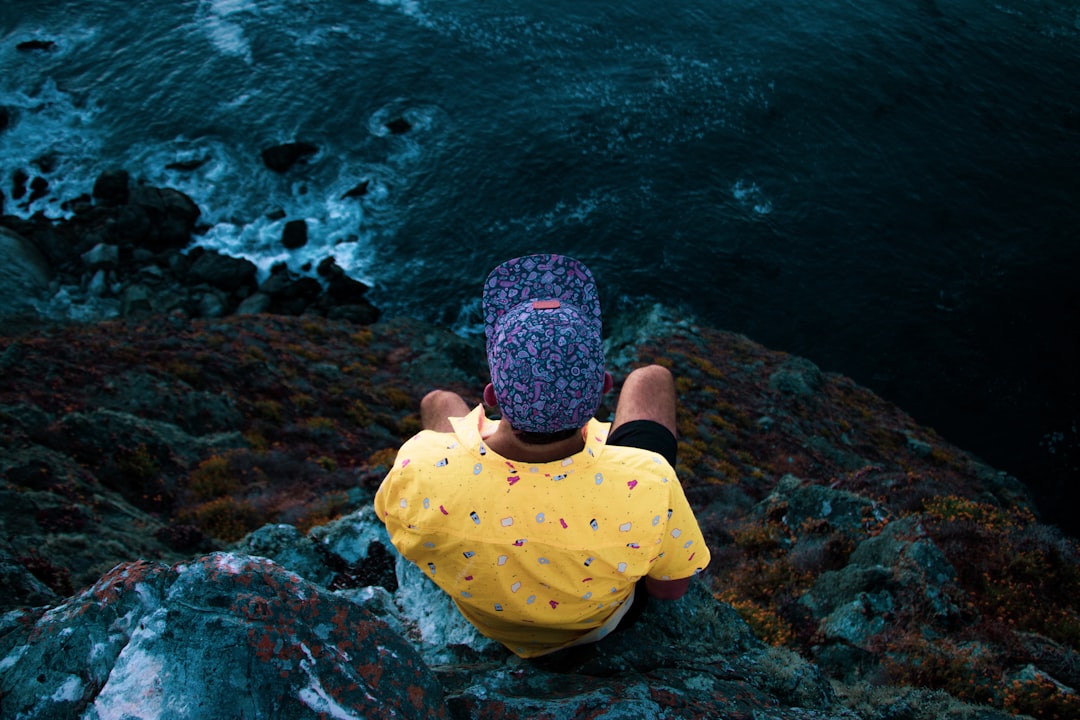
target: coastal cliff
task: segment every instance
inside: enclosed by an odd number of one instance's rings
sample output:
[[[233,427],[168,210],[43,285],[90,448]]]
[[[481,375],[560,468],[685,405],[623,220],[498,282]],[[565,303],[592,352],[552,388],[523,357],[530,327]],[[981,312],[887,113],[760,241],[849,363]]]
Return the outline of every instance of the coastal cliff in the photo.
[[[6,613],[0,628],[0,708],[10,717],[114,717],[120,707],[134,716],[212,717],[216,706],[265,717],[755,717],[929,718],[933,717],[1076,716],[1079,566],[1075,542],[1040,522],[1021,483],[981,463],[848,379],[740,336],[696,325],[659,307],[609,322],[608,355],[617,378],[641,363],[658,362],[672,368],[680,390],[680,477],[713,551],[713,562],[684,602],[655,604],[636,627],[583,653],[526,663],[470,632],[429,583],[409,573],[370,516],[370,500],[399,442],[418,429],[417,400],[433,385],[451,387],[475,402],[485,379],[482,345],[433,326],[399,319],[364,325],[317,316],[245,315],[196,320],[178,314],[50,327],[0,338],[0,382],[2,567]]]

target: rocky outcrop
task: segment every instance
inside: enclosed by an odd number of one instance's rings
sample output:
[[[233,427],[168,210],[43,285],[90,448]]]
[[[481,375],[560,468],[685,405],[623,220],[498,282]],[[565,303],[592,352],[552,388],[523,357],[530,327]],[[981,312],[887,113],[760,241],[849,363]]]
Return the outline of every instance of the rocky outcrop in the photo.
[[[294,274],[283,265],[275,269],[260,288],[253,262],[196,246],[200,210],[188,196],[176,190],[133,183],[126,170],[110,170],[97,177],[92,193],[65,203],[72,217],[55,222],[39,215],[27,220],[4,215],[0,229],[0,317],[23,317],[25,323],[40,315],[56,319],[144,318],[153,315],[176,313],[189,317],[215,318],[237,313],[316,314],[363,324],[374,322],[380,313],[364,296],[368,286],[350,278],[327,257],[335,273],[316,276]],[[286,247],[295,249],[306,243],[306,224],[300,219],[287,225]],[[303,229],[303,242],[291,239]],[[344,294],[340,288],[347,283],[351,290]]]
[[[589,649],[524,663],[477,635],[415,568],[399,561],[365,513],[398,443],[418,429],[417,403],[433,384],[456,389],[471,403],[486,379],[483,346],[439,328],[399,319],[367,326],[308,316],[239,315],[205,321],[176,315],[57,328],[0,340],[0,566],[7,612],[0,634],[16,633],[0,666],[31,676],[36,659],[23,666],[16,648],[65,629],[43,625],[115,565],[144,561],[162,578],[222,551],[247,568],[251,557],[265,557],[308,582],[291,586],[308,598],[328,594],[367,609],[408,642],[434,675],[452,717],[858,717],[866,720],[1076,715],[1080,558],[1075,541],[1040,522],[1022,484],[974,459],[866,389],[807,362],[653,308],[632,322],[613,323],[607,354],[617,378],[639,363],[660,362],[673,369],[680,393],[678,474],[713,552],[713,562],[685,602],[653,605],[633,628]],[[173,645],[178,667],[198,666],[198,653]],[[274,296],[285,302],[292,279],[281,275]],[[234,592],[248,592],[237,575]]]
[[[4,670],[0,686],[0,706],[5,717],[68,717],[301,718],[344,717],[432,719],[449,717],[439,682],[406,641],[361,606],[314,585],[268,560],[222,552],[170,567],[159,563],[139,562],[118,566],[87,590],[49,611],[25,610],[4,616],[0,639]]]
[[[964,717],[973,709],[941,697],[909,690],[904,714],[857,714],[818,668],[791,651],[763,644],[731,607],[713,598],[701,581],[679,602],[651,602],[636,622],[598,643],[526,661],[476,634],[429,579],[395,554],[369,508],[302,535],[290,526],[266,526],[231,549],[175,565],[140,562],[119,565],[89,589],[47,611],[25,608],[7,614],[0,625],[0,656],[6,670],[0,684],[0,708],[10,717],[91,717],[134,716],[313,718],[319,717],[494,718],[509,720],[543,717],[855,719],[865,717]],[[983,709],[979,716],[988,720],[1006,715]]]

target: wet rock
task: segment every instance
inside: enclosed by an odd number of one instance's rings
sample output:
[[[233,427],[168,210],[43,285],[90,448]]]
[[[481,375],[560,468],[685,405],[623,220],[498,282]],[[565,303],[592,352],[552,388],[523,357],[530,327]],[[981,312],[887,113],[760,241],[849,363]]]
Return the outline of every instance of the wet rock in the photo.
[[[93,199],[103,205],[109,207],[121,205],[127,202],[130,194],[130,174],[124,169],[114,169],[102,173],[95,181],[92,192]]]
[[[138,207],[148,218],[150,229],[140,244],[153,251],[158,252],[172,248],[184,248],[190,243],[201,211],[190,197],[176,189],[139,186],[132,190],[129,203]]]
[[[356,198],[364,197],[368,193],[368,189],[370,184],[370,180],[365,180],[352,188],[342,195],[341,199]]]
[[[278,265],[272,270],[271,274],[259,288],[259,292],[269,297],[270,301],[269,305],[272,312],[288,315],[300,315],[312,305],[323,291],[322,285],[312,277],[293,275],[285,265]]]
[[[308,241],[308,228],[306,220],[300,219],[288,221],[284,226],[281,243],[286,249],[293,250],[300,248],[306,245]]]
[[[205,165],[210,160],[209,156],[196,159],[181,161],[177,161],[166,164],[166,169],[175,170],[183,172],[191,172]]]
[[[201,253],[188,270],[189,278],[196,283],[205,283],[222,290],[231,292],[246,288],[255,289],[257,268],[252,261],[242,258],[236,258],[220,253],[215,250],[208,250]]]
[[[331,299],[338,303],[345,305],[355,304],[364,300],[369,288],[365,283],[352,279],[344,273],[329,277],[327,292]]]
[[[385,123],[385,127],[394,135],[399,135],[407,133],[412,129],[412,125],[409,121],[402,117],[397,117]]]
[[[313,144],[305,142],[292,142],[269,147],[261,151],[261,156],[264,163],[269,169],[279,173],[285,173],[297,163],[310,157],[318,152],[318,147]]]
[[[56,42],[51,40],[33,39],[35,40],[24,41],[17,44],[16,49],[23,52],[38,51],[50,51],[56,48]]]

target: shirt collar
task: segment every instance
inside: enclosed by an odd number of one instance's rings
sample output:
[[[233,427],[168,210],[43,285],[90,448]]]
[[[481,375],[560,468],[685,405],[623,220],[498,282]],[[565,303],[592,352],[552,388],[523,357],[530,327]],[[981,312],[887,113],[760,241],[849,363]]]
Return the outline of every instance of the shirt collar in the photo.
[[[469,448],[481,454],[485,454],[489,451],[482,439],[487,429],[492,429],[500,421],[487,418],[482,405],[478,405],[466,416],[449,418],[453,430],[463,447]],[[584,449],[572,457],[585,456],[591,458],[599,456],[605,444],[611,423],[602,422],[593,418],[588,422]]]

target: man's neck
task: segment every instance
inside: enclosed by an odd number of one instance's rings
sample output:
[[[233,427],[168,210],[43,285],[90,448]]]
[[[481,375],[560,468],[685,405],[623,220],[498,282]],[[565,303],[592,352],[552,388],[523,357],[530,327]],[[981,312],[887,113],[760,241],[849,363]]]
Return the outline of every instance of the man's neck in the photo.
[[[509,460],[520,462],[543,463],[562,459],[581,452],[585,446],[584,428],[567,439],[541,445],[526,443],[520,440],[506,421],[500,421],[492,434],[484,438],[489,448],[499,455]]]

